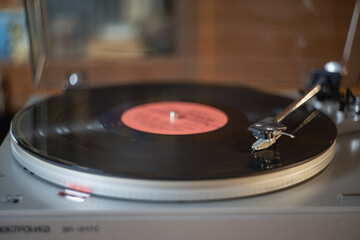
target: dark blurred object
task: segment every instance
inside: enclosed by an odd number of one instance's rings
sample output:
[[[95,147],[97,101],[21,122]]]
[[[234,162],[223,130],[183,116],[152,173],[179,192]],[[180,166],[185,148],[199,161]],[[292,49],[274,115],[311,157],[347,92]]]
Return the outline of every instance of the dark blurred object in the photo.
[[[320,83],[322,87],[321,91],[317,94],[316,98],[312,102],[313,106],[317,109],[325,113],[337,124],[338,134],[339,135],[350,132],[360,131],[360,97],[356,93],[356,88],[351,89],[350,87],[344,88],[340,88],[341,85],[344,85],[343,80],[346,79],[347,67],[340,63],[332,61],[326,64],[323,69],[317,69],[312,71],[311,80],[311,84],[314,85]]]
[[[6,98],[5,91],[4,82],[1,72],[0,73],[0,117],[5,114],[6,110],[6,100],[5,96]]]
[[[317,94],[317,99],[321,101],[326,100],[332,99],[333,100],[337,100],[340,96],[339,92],[340,86],[341,73],[331,72],[324,70],[322,70],[316,69],[312,71],[312,85],[316,85],[319,81],[321,83],[322,87],[321,91]]]
[[[10,124],[12,117],[11,115],[6,115],[8,114],[1,116],[0,119],[0,142],[2,142],[9,130],[10,126]]]
[[[0,74],[0,142],[2,142],[8,131],[10,126],[10,122],[12,118],[11,113],[10,115],[7,111],[6,102],[6,93],[5,89],[6,89],[4,82],[4,78],[3,80],[1,73]]]
[[[353,106],[356,102],[356,97],[348,87],[346,90],[346,91],[345,95],[340,99],[340,103],[339,110],[343,112],[346,111],[349,106]],[[359,111],[355,112],[358,113],[358,112]]]
[[[350,89],[351,88],[346,88],[345,94],[340,94],[340,87],[342,78],[344,75],[343,67],[340,63],[336,62],[329,62],[324,66],[324,70],[316,69],[312,71],[311,80],[311,84],[314,85],[320,83],[322,87],[320,92],[316,95],[318,100],[323,102],[324,101],[333,101],[338,103],[338,110],[342,112],[347,112],[348,108],[356,108],[356,97]],[[353,111],[357,112],[356,110]]]
[[[311,82],[312,86],[316,85],[316,84],[320,83],[322,87],[320,92],[317,95],[317,99],[321,101],[328,100],[333,100],[338,101],[341,97],[340,90],[340,82],[344,74],[344,68],[341,63],[335,61],[331,61],[324,65],[324,69],[313,69],[311,77]]]

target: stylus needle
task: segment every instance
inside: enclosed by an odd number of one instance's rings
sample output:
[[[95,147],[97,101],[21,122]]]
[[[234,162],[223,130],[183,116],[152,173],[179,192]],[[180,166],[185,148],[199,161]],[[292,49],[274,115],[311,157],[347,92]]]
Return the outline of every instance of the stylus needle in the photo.
[[[280,122],[284,119],[290,114],[310,99],[315,95],[321,90],[321,83],[317,83],[314,87],[307,92],[300,98],[289,105],[280,113],[274,118],[270,117],[261,120],[249,126],[248,130],[251,131],[257,140],[252,146],[252,150],[262,150],[267,148],[274,144],[279,137],[283,135],[289,136],[289,137],[293,138],[296,137],[288,133],[282,132],[288,128]]]

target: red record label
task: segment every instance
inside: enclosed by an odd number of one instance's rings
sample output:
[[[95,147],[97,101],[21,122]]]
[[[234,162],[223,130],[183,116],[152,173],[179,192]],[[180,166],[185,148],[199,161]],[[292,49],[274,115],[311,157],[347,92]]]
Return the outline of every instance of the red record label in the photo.
[[[139,105],[126,110],[122,115],[121,120],[125,125],[133,129],[149,133],[168,135],[184,135],[204,133],[216,130],[226,125],[228,118],[224,112],[216,108],[206,105],[197,103],[185,102],[177,102],[158,102]]]

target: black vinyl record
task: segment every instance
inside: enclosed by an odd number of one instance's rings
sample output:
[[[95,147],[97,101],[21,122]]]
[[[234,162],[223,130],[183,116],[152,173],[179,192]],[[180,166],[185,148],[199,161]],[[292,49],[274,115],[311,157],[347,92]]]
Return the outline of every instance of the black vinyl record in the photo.
[[[251,146],[256,140],[247,129],[249,125],[266,117],[275,116],[292,101],[290,99],[242,87],[231,87],[189,84],[141,84],[137,85],[97,88],[68,91],[61,95],[44,100],[21,111],[13,119],[11,132],[17,143],[21,148],[45,162],[73,170],[94,174],[133,179],[168,180],[194,180],[227,179],[258,175],[289,168],[307,161],[325,151],[336,139],[336,127],[328,117],[306,105],[297,110],[282,122],[288,127],[287,132],[295,134],[294,140],[283,135],[273,147],[262,151],[252,151]],[[166,134],[139,130],[124,122],[122,118],[125,112],[138,106],[157,103],[173,103],[171,102],[197,104],[219,111],[226,118],[222,124],[211,129],[198,133],[196,127],[185,134]],[[180,119],[189,117],[179,111]],[[154,118],[150,120],[162,127]]]

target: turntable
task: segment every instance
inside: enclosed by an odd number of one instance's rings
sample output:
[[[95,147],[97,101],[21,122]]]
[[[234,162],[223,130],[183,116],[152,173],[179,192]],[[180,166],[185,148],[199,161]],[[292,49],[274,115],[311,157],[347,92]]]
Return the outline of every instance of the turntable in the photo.
[[[335,121],[333,116],[323,113],[314,95],[332,90],[333,75],[340,77],[343,73],[333,63],[326,65],[325,71],[314,71],[314,83],[301,97],[289,98],[238,85],[229,86],[188,82],[137,83],[113,86],[84,87],[86,72],[72,72],[62,85],[66,90],[60,95],[31,100],[13,119],[9,134],[0,148],[0,180],[1,186],[0,239],[97,239],[101,238],[110,239],[236,239],[243,237],[250,239],[278,238],[283,239],[352,239],[359,235],[360,211],[360,161],[360,136],[357,128],[359,111],[355,96],[344,104],[342,121]],[[58,66],[46,62],[46,51],[32,41],[33,65],[37,82],[47,78],[53,73],[58,77]],[[26,1],[30,21],[37,21],[32,14],[43,14],[44,1]],[[43,34],[29,24],[30,34]],[[335,89],[336,101],[342,98]]]

